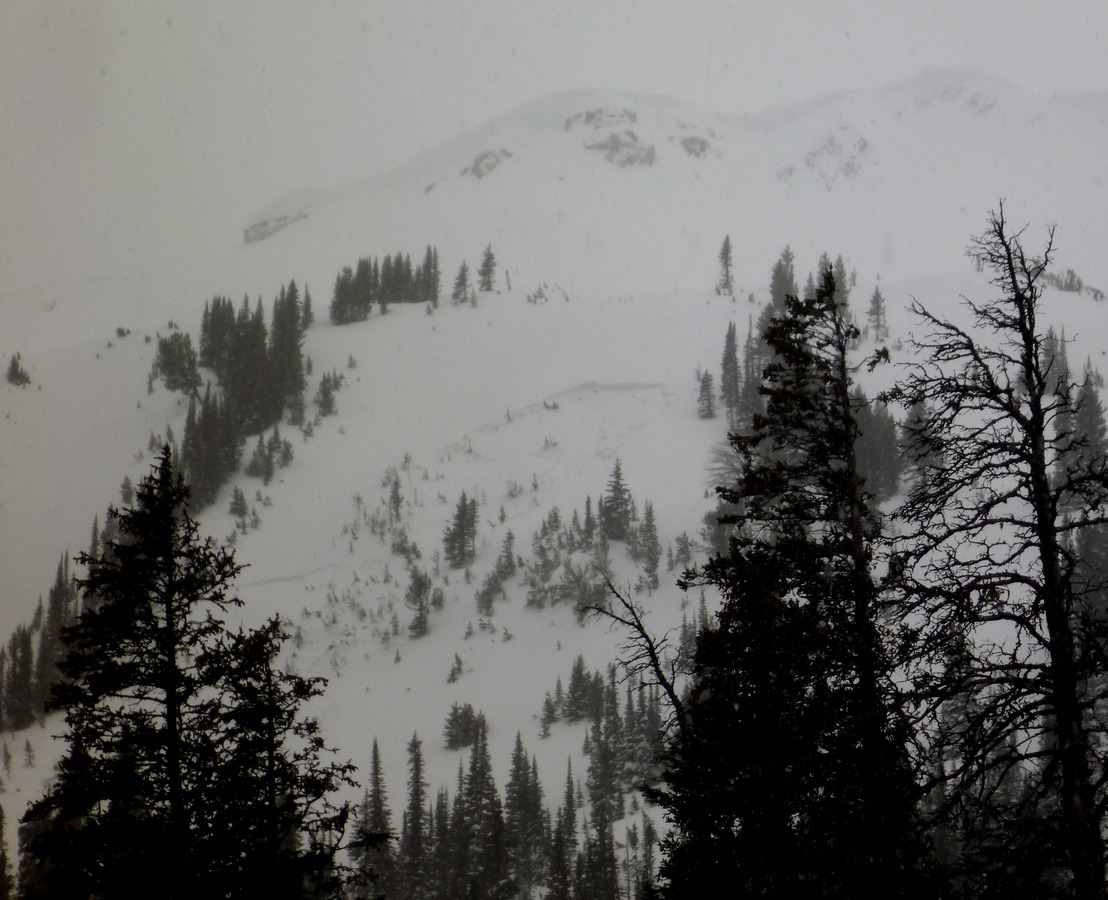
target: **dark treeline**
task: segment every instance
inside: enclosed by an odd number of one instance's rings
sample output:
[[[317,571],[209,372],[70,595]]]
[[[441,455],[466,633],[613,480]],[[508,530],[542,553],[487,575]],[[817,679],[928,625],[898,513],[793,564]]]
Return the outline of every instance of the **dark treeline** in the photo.
[[[175,333],[166,338],[160,337],[150,380],[160,377],[169,389],[189,393],[189,407],[179,448],[173,440],[174,462],[192,486],[191,504],[194,510],[208,506],[239,467],[246,438],[264,432],[286,417],[292,426],[304,425],[306,374],[302,350],[303,336],[313,319],[310,294],[305,290],[303,302],[295,281],[290,281],[273,300],[269,325],[261,298],[252,306],[247,297],[237,310],[228,298],[217,296],[205,304],[201,320],[198,354],[187,334]],[[202,395],[198,392],[203,380],[198,367],[209,369],[216,377],[218,390],[208,383]]]
[[[416,735],[408,744],[408,780],[405,805],[398,828],[390,808],[375,741],[367,786],[359,811],[359,827],[369,835],[389,833],[390,842],[354,854],[358,869],[378,880],[354,896],[421,897],[433,900],[534,896],[539,893],[565,900],[615,900],[628,895],[641,898],[650,890],[655,834],[651,819],[644,815],[641,833],[637,821],[616,832],[616,824],[638,811],[627,793],[639,785],[656,755],[660,730],[660,704],[657,693],[640,684],[627,685],[623,711],[614,666],[606,679],[597,672],[590,675],[578,657],[564,698],[554,702],[560,710],[544,729],[558,719],[586,723],[584,750],[589,760],[583,784],[568,766],[562,801],[552,815],[544,797],[535,758],[527,753],[518,733],[503,795],[494,782],[487,742],[488,724],[483,714],[455,705],[443,733],[449,749],[470,746],[468,766],[460,762],[453,793],[441,786],[431,798],[424,777],[422,743]]]
[[[55,578],[44,603],[41,597],[31,622],[17,626],[5,647],[0,647],[0,728],[13,731],[24,728],[41,718],[51,687],[58,678],[58,664],[64,653],[61,638],[62,630],[75,622],[79,611],[78,593],[66,552],[59,562]]]
[[[398,252],[393,256],[386,254],[383,259],[361,257],[355,268],[346,267],[337,275],[329,311],[330,319],[335,325],[367,320],[374,305],[379,306],[381,313],[386,313],[389,305],[395,303],[429,303],[433,308],[438,306],[441,282],[437,248],[428,245],[422,262],[413,267],[409,255]]]

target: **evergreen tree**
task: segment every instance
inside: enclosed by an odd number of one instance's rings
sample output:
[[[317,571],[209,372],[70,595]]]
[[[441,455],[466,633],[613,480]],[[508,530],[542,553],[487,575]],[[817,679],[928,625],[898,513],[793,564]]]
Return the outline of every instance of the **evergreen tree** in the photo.
[[[329,316],[332,323],[338,325],[346,324],[359,320],[354,291],[354,271],[347,265],[337,274],[329,310]]]
[[[474,561],[476,546],[477,520],[477,500],[468,498],[464,490],[459,500],[451,525],[444,532],[444,559],[451,568],[465,568]]]
[[[518,732],[512,755],[504,803],[504,822],[513,871],[523,897],[529,897],[540,880],[545,849],[545,823],[542,790],[535,767],[525,751],[521,736]]]
[[[748,324],[748,333],[744,343],[739,406],[736,425],[732,426],[732,430],[738,427],[750,427],[753,417],[764,410],[764,400],[760,392],[764,364],[768,361],[766,352],[767,348],[759,337],[755,335],[752,317]]]
[[[355,896],[361,900],[367,900],[379,896],[390,896],[395,863],[395,859],[391,849],[391,842],[395,836],[392,831],[391,812],[388,805],[386,788],[381,765],[377,738],[373,741],[369,779],[358,812],[354,838],[351,851],[357,878],[364,883],[356,887]]]
[[[875,286],[867,313],[868,322],[875,341],[887,340],[889,336],[886,308],[883,296],[880,291],[879,286]]]
[[[32,629],[21,623],[14,630],[9,639],[7,650],[7,665],[3,686],[4,691],[3,706],[5,717],[4,726],[14,731],[24,728],[33,722],[36,716],[35,706],[33,640]]]
[[[732,248],[729,235],[724,238],[719,254],[720,272],[715,291],[719,295],[734,296],[734,285],[732,267]]]
[[[729,428],[734,429],[737,424],[741,403],[742,382],[738,354],[737,334],[734,322],[730,322],[727,329],[721,366],[720,395],[721,402],[727,412]]]
[[[12,869],[8,851],[8,845],[6,835],[4,810],[0,806],[0,900],[13,900],[15,885],[12,875]]]
[[[496,265],[496,260],[489,244],[483,253],[482,260],[477,273],[479,282],[478,289],[483,292],[488,292],[494,290],[494,281]]]
[[[621,461],[617,457],[608,484],[607,492],[603,499],[603,508],[597,510],[600,530],[607,540],[627,540],[632,524],[633,498],[623,479]]]
[[[752,434],[729,436],[739,460],[737,482],[717,489],[722,499],[737,507],[729,551],[683,579],[681,585],[712,584],[725,595],[718,628],[703,628],[696,647],[693,689],[686,704],[675,704],[680,726],[668,749],[664,788],[654,792],[678,826],[664,846],[665,896],[688,896],[722,883],[743,885],[751,892],[793,897],[818,885],[818,896],[911,896],[926,889],[919,870],[925,856],[916,834],[914,800],[900,707],[886,648],[878,624],[878,591],[870,568],[877,529],[871,498],[864,491],[857,462],[858,412],[851,395],[849,349],[858,332],[845,317],[829,267],[813,299],[785,298],[783,311],[768,322],[764,337],[775,355],[764,371],[766,411],[754,417]],[[743,749],[737,759],[712,762],[720,746]]]
[[[46,708],[51,688],[59,679],[59,664],[64,657],[63,630],[76,620],[78,602],[77,591],[69,567],[68,554],[64,554],[59,562],[54,583],[48,594],[43,625],[39,633],[39,644],[35,667],[34,682],[35,697],[34,708],[40,712]]]
[[[421,569],[412,565],[409,574],[410,580],[404,601],[407,608],[413,611],[414,615],[408,627],[409,632],[413,638],[423,637],[429,632],[430,622],[430,607],[432,583],[430,577]]]
[[[265,321],[264,308],[260,297],[253,311],[245,297],[236,317],[233,337],[228,352],[227,372],[220,376],[226,399],[230,404],[240,433],[250,434],[259,432],[275,420],[267,343],[268,330]]]
[[[710,419],[715,417],[714,380],[710,372],[704,370],[699,379],[699,389],[697,405],[698,414],[700,418]]]
[[[7,383],[17,386],[22,387],[31,383],[30,375],[22,365],[20,354],[17,352],[12,355],[6,375]]]
[[[642,522],[638,544],[640,557],[643,563],[643,568],[649,589],[654,590],[659,586],[658,570],[661,554],[661,550],[656,526],[654,508],[652,502],[646,501],[644,505]]]
[[[482,718],[471,750],[462,806],[464,811],[464,831],[459,837],[459,847],[468,848],[468,858],[463,870],[465,881],[465,896],[489,898],[493,900],[511,897],[516,893],[516,886],[511,873],[507,836],[501,799],[495,785],[487,741],[487,727]]]
[[[767,323],[769,317],[782,313],[785,309],[786,298],[799,296],[795,272],[795,256],[787,245],[772,270],[769,288],[769,309],[765,315]],[[759,331],[764,332],[764,328],[760,327]]]
[[[451,296],[452,303],[456,304],[463,303],[468,299],[469,293],[469,269],[464,259],[455,278]]]
[[[850,394],[858,425],[858,436],[856,449],[858,470],[863,480],[865,489],[880,503],[897,494],[902,468],[897,425],[885,402],[868,400],[860,387],[855,387]]]
[[[307,332],[314,322],[314,314],[312,306],[311,296],[307,284],[305,284],[304,298],[301,310],[301,319],[300,326],[302,334]]]
[[[424,776],[424,762],[422,752],[422,743],[414,733],[407,746],[409,775],[407,804],[404,815],[404,824],[398,856],[398,877],[400,881],[400,891],[403,895],[415,897],[422,896],[426,874],[425,809],[427,786]]]
[[[286,291],[283,287],[273,306],[268,349],[268,369],[271,380],[270,395],[273,406],[269,418],[273,421],[279,419],[285,409],[291,409],[300,399],[306,385],[301,348],[302,342],[302,312],[297,285],[291,280]]]
[[[97,559],[80,558],[90,574],[78,585],[97,599],[63,635],[67,648],[52,706],[65,712],[66,751],[53,784],[25,815],[24,867],[35,896],[130,896],[134,884],[162,884],[166,897],[208,895],[245,896],[260,888],[270,896],[299,896],[308,883],[330,867],[335,837],[343,828],[347,810],[330,806],[326,797],[349,779],[350,766],[321,763],[326,748],[313,721],[299,718],[299,704],[320,692],[319,681],[276,672],[272,665],[283,636],[276,622],[248,634],[230,635],[218,617],[239,602],[227,593],[240,568],[228,551],[200,538],[187,509],[187,487],[173,476],[169,447],[164,448],[153,473],[140,483],[134,508],[110,511],[119,533]]]
[[[187,333],[175,332],[166,337],[159,337],[151,374],[152,378],[161,378],[167,390],[180,392],[191,395],[197,391],[202,383],[198,368],[198,356]]]
[[[322,377],[314,399],[320,416],[334,415],[336,411],[336,403],[334,395],[338,385],[335,376],[331,373],[325,373]]]

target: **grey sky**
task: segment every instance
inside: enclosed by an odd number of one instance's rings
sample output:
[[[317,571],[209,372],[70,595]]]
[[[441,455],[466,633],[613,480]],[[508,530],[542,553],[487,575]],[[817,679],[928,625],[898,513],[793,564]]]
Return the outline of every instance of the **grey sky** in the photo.
[[[234,241],[249,215],[286,191],[304,185],[331,185],[379,171],[513,107],[554,91],[577,87],[616,88],[668,94],[731,114],[757,111],[834,90],[877,86],[934,66],[969,66],[1007,78],[1041,94],[1108,88],[1108,5],[1098,0],[989,0],[985,2],[679,2],[675,0],[569,0],[541,4],[507,0],[393,0],[314,2],[57,2],[5,0],[0,9],[0,299],[37,279],[101,275],[127,260],[161,259]]]

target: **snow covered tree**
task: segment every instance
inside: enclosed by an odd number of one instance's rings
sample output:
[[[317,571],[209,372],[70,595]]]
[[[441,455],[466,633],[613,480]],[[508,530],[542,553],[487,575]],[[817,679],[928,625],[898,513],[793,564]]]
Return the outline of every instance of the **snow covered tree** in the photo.
[[[786,246],[772,270],[769,288],[770,299],[768,312],[763,314],[763,318],[781,313],[785,307],[785,299],[791,296],[796,297],[798,293],[795,271],[795,257],[790,247]],[[764,331],[761,320],[758,327],[760,332]]]
[[[282,288],[273,305],[271,326],[268,347],[268,370],[272,382],[270,394],[273,407],[268,418],[273,421],[279,419],[284,410],[293,408],[299,401],[302,408],[302,394],[306,385],[301,347],[302,343],[302,312],[297,285],[291,280],[287,288]]]
[[[608,540],[627,540],[632,524],[633,498],[623,479],[621,459],[617,458],[615,462],[609,479],[607,491],[603,499],[603,504],[598,513],[599,525],[602,534]]]
[[[639,557],[642,561],[648,588],[654,590],[659,587],[658,570],[661,554],[653,504],[649,500],[644,503],[642,522],[639,532],[638,547]]]
[[[697,407],[698,417],[708,419],[715,417],[714,379],[709,371],[705,371],[700,374]]]
[[[889,335],[885,302],[879,286],[875,286],[867,313],[868,323],[875,341],[882,341],[888,339]]]
[[[167,337],[159,337],[151,373],[152,378],[161,378],[167,390],[178,391],[190,395],[196,393],[203,382],[198,370],[198,357],[188,334],[180,332],[174,332]]]
[[[421,569],[413,565],[409,571],[410,582],[404,598],[405,606],[414,612],[413,618],[408,627],[409,632],[414,639],[425,636],[430,631],[430,603],[432,584],[430,577]]]
[[[444,559],[451,568],[464,568],[472,563],[475,556],[477,527],[477,513],[478,505],[476,499],[469,499],[464,490],[456,508],[453,520],[444,533]]]
[[[465,261],[463,260],[455,279],[451,295],[451,299],[454,304],[464,303],[468,299],[470,287],[469,282],[469,270]]]
[[[742,397],[741,373],[738,355],[737,333],[734,322],[730,322],[726,332],[724,348],[721,364],[720,393],[720,400],[727,413],[729,428],[736,428]]]
[[[22,365],[20,354],[17,352],[12,355],[6,375],[7,383],[21,387],[30,384],[31,380],[30,375]]]
[[[478,289],[483,292],[488,292],[494,290],[494,282],[496,266],[496,260],[489,244],[483,253],[482,260],[477,273],[478,277]]]
[[[409,778],[407,803],[405,809],[397,861],[398,890],[401,896],[419,896],[419,891],[425,880],[428,860],[428,837],[426,833],[427,789],[424,773],[424,761],[421,741],[414,732],[407,746]]]
[[[355,868],[353,897],[357,900],[371,900],[378,896],[392,896],[392,881],[395,871],[395,858],[391,844],[394,838],[385,782],[382,769],[377,739],[373,740],[369,778],[357,811],[357,821],[351,847],[351,855]]]
[[[732,248],[729,235],[724,238],[719,254],[720,271],[716,287],[716,295],[734,296],[734,284],[732,266]]]

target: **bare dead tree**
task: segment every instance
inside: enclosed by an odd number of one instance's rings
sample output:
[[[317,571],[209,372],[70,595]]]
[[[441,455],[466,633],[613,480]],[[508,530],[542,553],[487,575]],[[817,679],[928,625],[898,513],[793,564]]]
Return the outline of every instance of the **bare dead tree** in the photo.
[[[962,833],[963,846],[1039,864],[1038,879],[1069,882],[1074,897],[1105,897],[1103,727],[1096,708],[1105,697],[1104,627],[1082,612],[1075,575],[1075,541],[1081,529],[1104,521],[1098,510],[1108,501],[1104,462],[1071,452],[1075,441],[1058,426],[1071,410],[1069,389],[1053,376],[1039,317],[1040,282],[1053,254],[1053,229],[1040,256],[1029,255],[1007,224],[1002,204],[969,252],[989,272],[1001,296],[984,304],[965,300],[968,322],[962,326],[913,302],[912,310],[927,330],[912,342],[920,361],[912,364],[898,392],[905,406],[927,402],[932,414],[910,434],[911,454],[925,463],[897,517],[910,527],[902,545],[905,588],[903,614],[912,634],[911,680],[937,804]]]
[[[660,687],[667,699],[671,711],[666,721],[666,730],[673,730],[683,744],[687,741],[686,724],[687,717],[685,705],[678,690],[678,683],[682,668],[681,653],[669,651],[669,634],[657,637],[646,627],[644,610],[616,588],[609,579],[605,578],[611,601],[608,605],[584,605],[583,611],[625,629],[626,637],[621,647],[620,661],[629,677],[643,676],[644,684]]]

